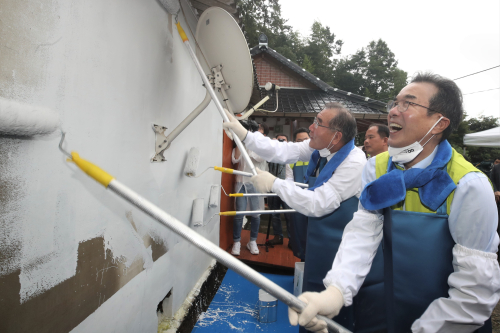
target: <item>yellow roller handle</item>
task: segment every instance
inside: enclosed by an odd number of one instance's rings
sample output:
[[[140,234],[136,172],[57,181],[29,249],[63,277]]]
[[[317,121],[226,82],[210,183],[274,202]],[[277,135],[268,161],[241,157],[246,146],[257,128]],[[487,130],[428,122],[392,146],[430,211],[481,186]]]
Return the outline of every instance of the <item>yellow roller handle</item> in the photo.
[[[180,24],[180,22],[177,22],[176,25],[180,36],[183,42],[188,41],[188,38]]]
[[[229,196],[232,197],[242,197],[245,195],[242,193],[230,193]]]
[[[71,152],[72,158],[66,161],[73,162],[83,171],[88,175],[100,183],[104,186],[107,187],[114,177],[109,174],[97,166],[86,160],[80,158],[78,152]]]
[[[231,174],[233,174],[234,170],[229,168],[220,167],[214,166],[214,170],[220,171],[224,173]]]
[[[227,211],[225,212],[220,212],[219,215],[222,216],[234,216],[236,215],[236,211]]]

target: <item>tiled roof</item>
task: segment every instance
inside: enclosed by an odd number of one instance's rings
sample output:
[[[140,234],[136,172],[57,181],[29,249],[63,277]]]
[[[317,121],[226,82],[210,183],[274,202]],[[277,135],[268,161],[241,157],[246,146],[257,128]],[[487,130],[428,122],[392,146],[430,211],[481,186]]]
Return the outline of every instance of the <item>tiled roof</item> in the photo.
[[[318,104],[325,100],[332,101],[336,101],[341,100],[343,104],[347,106],[351,104],[353,112],[371,112],[368,110],[372,110],[377,113],[385,113],[385,109],[386,103],[339,89],[332,87],[317,77],[269,47],[263,46],[262,47],[256,46],[250,50],[252,57],[259,54],[264,53],[268,55],[316,86],[320,91],[308,91],[316,95],[310,95],[312,97],[307,99],[312,103],[306,102],[303,103],[304,107],[298,107],[303,111],[292,111],[295,112],[314,112],[312,111],[305,111],[314,109],[314,96],[319,97]],[[304,105],[308,104],[312,105],[308,108]],[[265,96],[265,91],[260,95]],[[286,105],[286,96],[284,96],[285,100],[284,101]],[[296,93],[303,96],[303,93]],[[298,98],[303,100],[303,97]],[[364,106],[369,104],[369,107]]]
[[[327,103],[336,102],[340,103],[346,107],[355,114],[357,113],[378,115],[387,114],[378,107],[373,107],[371,101],[356,101],[351,99],[347,96],[343,96],[334,92],[327,92],[320,90],[298,89],[285,89],[283,88],[278,91],[278,108],[277,112],[292,113],[317,113],[321,111]],[[276,109],[276,93],[271,99],[264,104],[261,108],[266,110],[273,111]],[[264,97],[267,93],[264,88],[260,88],[261,92]]]

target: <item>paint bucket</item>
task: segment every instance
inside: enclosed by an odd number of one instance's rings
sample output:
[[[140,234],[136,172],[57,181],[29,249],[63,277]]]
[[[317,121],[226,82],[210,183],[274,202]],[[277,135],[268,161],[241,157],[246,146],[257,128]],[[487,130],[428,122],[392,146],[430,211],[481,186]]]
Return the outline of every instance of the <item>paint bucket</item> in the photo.
[[[262,323],[269,323],[277,321],[277,306],[278,302],[276,298],[265,291],[266,290],[261,289],[259,291],[259,321]]]

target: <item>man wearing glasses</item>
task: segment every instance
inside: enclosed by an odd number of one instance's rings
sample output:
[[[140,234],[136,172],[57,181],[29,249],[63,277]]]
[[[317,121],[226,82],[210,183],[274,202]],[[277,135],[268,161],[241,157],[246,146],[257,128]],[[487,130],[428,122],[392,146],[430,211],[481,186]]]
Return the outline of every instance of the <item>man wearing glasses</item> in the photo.
[[[303,181],[309,184],[309,188],[305,189],[295,186],[293,182],[279,179],[267,172],[258,170],[258,174],[251,179],[257,191],[264,193],[275,192],[289,206],[308,218],[307,237],[305,255],[305,268],[303,286],[303,291],[320,291],[324,289],[323,278],[330,268],[341,240],[344,227],[351,219],[358,206],[358,199],[361,192],[361,174],[366,161],[365,154],[358,148],[354,146],[354,138],[357,132],[355,117],[339,103],[330,103],[319,113],[310,127],[310,139],[297,143],[289,143],[274,141],[259,134],[246,131],[232,115],[228,114],[230,122],[224,124],[225,129],[232,129],[246,145],[250,149],[269,162],[288,164],[300,161],[310,161]],[[337,321],[348,328],[354,329],[354,306],[342,311]],[[381,266],[379,275],[382,276]]]
[[[340,247],[331,269],[324,279],[325,290],[320,293],[307,293],[299,296],[309,304],[300,315],[289,308],[290,323],[306,326],[309,330],[326,332],[324,322],[315,319],[317,313],[333,318],[343,306],[349,306],[369,272],[374,254],[383,242],[385,297],[379,300],[387,315],[386,327],[375,327],[392,332],[492,332],[490,316],[499,299],[500,275],[496,252],[498,248],[497,215],[492,187],[485,175],[481,173],[452,148],[446,139],[461,121],[463,113],[461,92],[454,82],[437,75],[426,73],[416,76],[388,106],[388,124],[390,128],[389,151],[369,160],[363,171],[362,180],[363,190],[360,199],[359,209],[345,229]]]

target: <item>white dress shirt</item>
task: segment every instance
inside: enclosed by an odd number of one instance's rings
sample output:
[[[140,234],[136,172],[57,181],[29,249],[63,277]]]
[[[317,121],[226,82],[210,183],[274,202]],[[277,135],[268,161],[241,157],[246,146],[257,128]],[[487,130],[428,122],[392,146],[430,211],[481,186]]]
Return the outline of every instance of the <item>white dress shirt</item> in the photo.
[[[499,299],[500,293],[500,271],[496,256],[499,240],[497,232],[498,215],[491,186],[484,174],[472,172],[463,177],[458,183],[450,209],[448,221],[451,235],[456,244],[453,249],[453,262],[454,272],[448,277],[449,297],[434,300],[420,318],[413,323],[412,332],[472,332],[482,325],[490,316]],[[359,207],[352,220],[344,230],[342,241],[331,269],[323,281],[326,287],[334,285],[342,292],[346,306],[351,305],[353,300],[370,269],[372,262],[382,238],[383,216],[381,211],[366,211],[360,202]],[[363,170],[362,187],[376,179],[375,166],[376,158],[371,158]],[[437,147],[431,155],[416,164],[413,168],[425,168],[430,165],[437,151]]]
[[[304,189],[296,186],[293,181],[287,180],[276,179],[273,184],[272,191],[278,194],[279,197],[292,208],[307,216],[320,217],[329,214],[339,207],[340,203],[354,196],[360,197],[361,189],[361,174],[366,161],[365,155],[359,148],[355,147],[338,167],[331,178],[321,186],[313,190]],[[248,132],[247,136],[244,141],[246,146],[268,161],[281,164],[287,164],[294,163],[298,161],[308,161],[314,151],[309,145],[309,140],[298,143],[288,142],[280,142],[276,140],[272,140],[257,132],[252,133]],[[335,154],[334,153],[327,157],[328,162]]]
[[[286,164],[286,169],[285,180],[289,180],[294,181],[293,171],[291,167],[290,168],[290,164]]]

